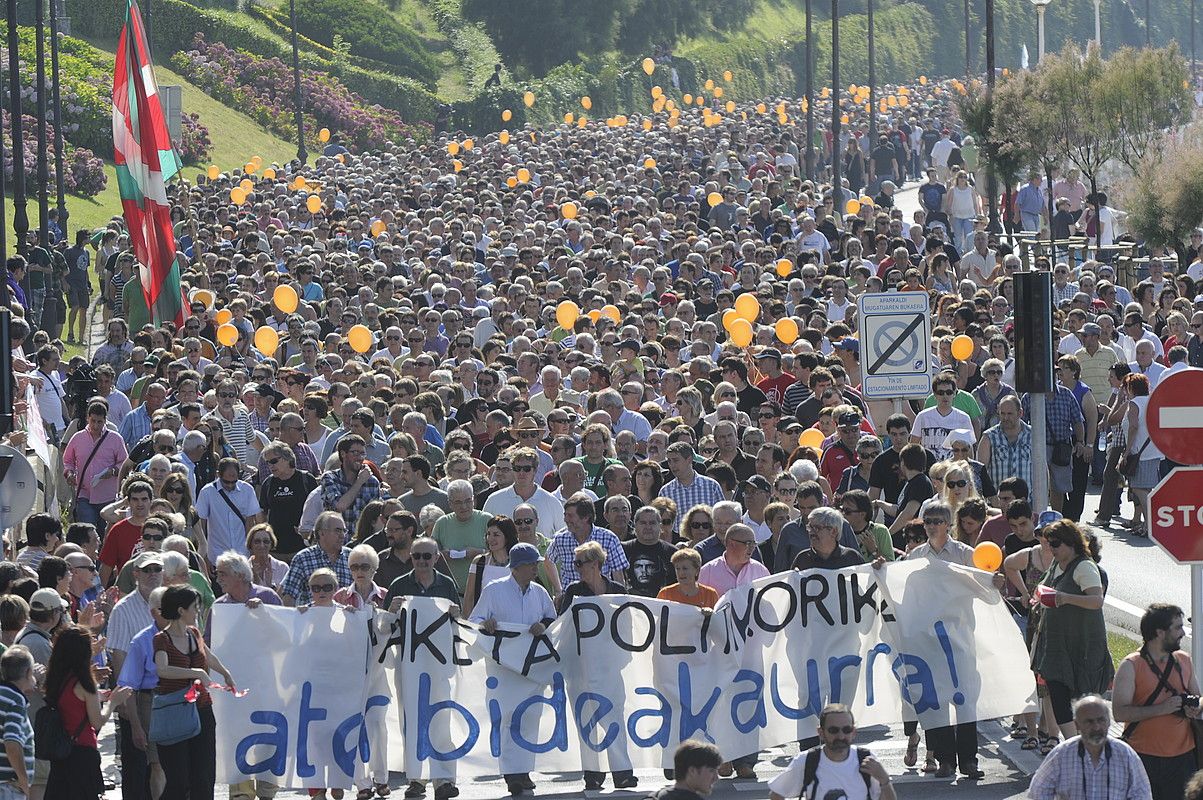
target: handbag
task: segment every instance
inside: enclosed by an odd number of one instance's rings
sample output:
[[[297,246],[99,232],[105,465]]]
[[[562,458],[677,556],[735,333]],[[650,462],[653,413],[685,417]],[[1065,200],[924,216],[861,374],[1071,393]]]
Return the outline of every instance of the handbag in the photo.
[[[81,734],[88,719],[86,712],[73,735],[69,735],[64,726],[61,714],[56,706],[48,702],[35,713],[34,726],[34,745],[35,757],[40,760],[55,762],[64,760],[70,757],[77,737]]]
[[[189,700],[187,696],[193,689],[189,686],[171,693],[153,696],[152,709],[148,738],[152,743],[160,745],[171,745],[194,737],[201,732],[201,724],[198,710],[194,700]]]
[[[1134,477],[1139,468],[1140,457],[1151,442],[1151,439],[1146,439],[1146,441],[1136,453],[1126,453],[1121,461],[1119,470],[1125,477],[1129,478]]]
[[[1069,466],[1072,462],[1073,452],[1073,443],[1069,441],[1057,441],[1052,444],[1050,460],[1053,465],[1061,467]]]

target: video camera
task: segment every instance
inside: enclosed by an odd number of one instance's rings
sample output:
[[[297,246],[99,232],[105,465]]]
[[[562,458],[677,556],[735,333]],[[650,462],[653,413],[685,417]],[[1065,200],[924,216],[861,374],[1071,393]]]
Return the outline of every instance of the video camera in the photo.
[[[76,356],[69,362],[67,370],[68,374],[65,383],[65,392],[67,404],[82,427],[86,421],[88,401],[97,394],[97,383],[95,369],[83,357]]]

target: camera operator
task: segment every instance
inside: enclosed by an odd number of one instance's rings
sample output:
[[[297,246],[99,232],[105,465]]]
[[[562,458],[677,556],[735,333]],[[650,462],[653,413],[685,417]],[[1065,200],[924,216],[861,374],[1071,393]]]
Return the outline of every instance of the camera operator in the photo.
[[[1138,754],[1146,769],[1152,789],[1152,800],[1177,800],[1183,796],[1186,783],[1197,768],[1194,737],[1190,720],[1200,718],[1199,689],[1190,655],[1178,649],[1184,634],[1184,611],[1175,605],[1157,603],[1150,606],[1141,618],[1140,627],[1144,644],[1140,650],[1125,657],[1116,672],[1113,691],[1113,712],[1116,720],[1127,723],[1123,737]]]

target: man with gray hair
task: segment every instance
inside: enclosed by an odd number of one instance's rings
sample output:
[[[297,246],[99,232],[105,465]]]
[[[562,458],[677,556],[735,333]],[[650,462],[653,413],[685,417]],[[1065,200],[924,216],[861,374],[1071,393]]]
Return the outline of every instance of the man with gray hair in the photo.
[[[1153,796],[1147,774],[1138,754],[1121,738],[1114,738],[1109,735],[1111,720],[1110,707],[1101,696],[1090,694],[1080,698],[1073,704],[1074,720],[1080,735],[1066,739],[1047,755],[1031,780],[1028,795],[1034,800],[1089,800],[1093,798],[1123,798],[1127,800],[1150,800]]]
[[[8,647],[0,658],[0,727],[4,732],[6,761],[0,762],[0,784],[16,790],[14,797],[26,797],[31,793],[30,784],[34,771],[34,736],[30,721],[29,707],[26,695],[37,694],[36,682],[33,672],[34,660],[28,649],[19,645]]]
[[[197,481],[196,472],[198,465],[208,448],[208,441],[206,435],[197,429],[185,434],[182,440],[180,450],[176,457],[177,461],[186,467],[186,474],[192,497],[195,498],[197,494]]]
[[[838,510],[828,507],[819,507],[810,512],[805,522],[810,547],[798,553],[793,562],[793,569],[801,571],[811,569],[837,570],[845,567],[863,564],[864,560],[858,551],[841,545],[839,541],[846,520]]]
[[[625,407],[622,396],[616,389],[606,389],[599,393],[597,407],[607,413],[611,421],[611,428],[615,434],[624,431],[629,431],[634,434],[638,441],[646,441],[652,430],[650,422],[642,415]]]
[[[443,516],[435,522],[432,537],[437,543],[452,571],[452,576],[459,586],[467,586],[468,571],[473,558],[486,552],[485,535],[487,524],[493,515],[474,509],[475,490],[468,480],[453,480],[447,487],[447,498],[452,513]]]

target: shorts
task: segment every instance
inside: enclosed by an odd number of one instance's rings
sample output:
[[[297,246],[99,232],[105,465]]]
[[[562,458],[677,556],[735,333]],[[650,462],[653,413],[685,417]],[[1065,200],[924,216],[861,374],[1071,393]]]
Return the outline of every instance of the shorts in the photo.
[[[1062,466],[1054,465],[1051,460],[1051,446],[1049,450],[1050,457],[1048,461],[1048,465],[1050,485],[1050,490],[1058,494],[1067,494],[1071,492],[1073,488],[1073,473],[1072,458],[1070,465]]]
[[[45,786],[48,780],[50,770],[51,762],[47,760],[39,759],[35,759],[34,764],[34,772],[29,785]]]
[[[1161,459],[1153,458],[1140,460],[1136,473],[1128,479],[1129,488],[1138,489],[1151,489],[1156,486],[1160,479],[1160,469]]]
[[[68,306],[73,309],[78,308],[87,308],[90,301],[90,289],[87,285],[79,286],[67,285],[67,296]]]

